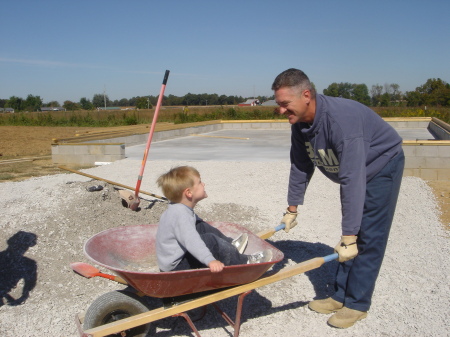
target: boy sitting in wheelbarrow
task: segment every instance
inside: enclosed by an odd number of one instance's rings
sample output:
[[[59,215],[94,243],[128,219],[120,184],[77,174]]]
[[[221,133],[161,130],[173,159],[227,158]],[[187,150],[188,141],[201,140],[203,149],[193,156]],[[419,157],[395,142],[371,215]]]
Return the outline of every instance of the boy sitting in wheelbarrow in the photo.
[[[188,166],[179,166],[160,176],[157,180],[158,186],[162,189],[164,196],[170,200],[168,208],[161,216],[156,236],[156,250],[159,268],[163,272],[210,267],[211,272],[221,272],[225,266],[243,264],[267,262],[272,259],[272,253],[269,249],[250,255],[243,254],[248,241],[248,236],[245,232],[234,240],[222,234],[219,230],[208,224],[196,215],[193,209],[199,201],[207,197],[204,184],[201,180],[199,172],[195,168]]]

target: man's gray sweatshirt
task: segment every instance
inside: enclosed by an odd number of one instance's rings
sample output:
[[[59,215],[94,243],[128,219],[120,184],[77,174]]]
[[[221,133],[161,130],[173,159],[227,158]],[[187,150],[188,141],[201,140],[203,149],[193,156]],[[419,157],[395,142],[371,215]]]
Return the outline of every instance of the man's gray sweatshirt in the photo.
[[[315,166],[331,180],[341,185],[342,225],[342,235],[353,235],[358,233],[362,218],[367,182],[375,176],[392,158],[402,151],[402,139],[393,128],[371,109],[360,103],[352,100],[325,96],[318,94],[316,98],[316,112],[313,124],[299,123],[292,125],[291,146],[291,167],[288,194],[288,205],[302,205],[307,185],[313,174]]]

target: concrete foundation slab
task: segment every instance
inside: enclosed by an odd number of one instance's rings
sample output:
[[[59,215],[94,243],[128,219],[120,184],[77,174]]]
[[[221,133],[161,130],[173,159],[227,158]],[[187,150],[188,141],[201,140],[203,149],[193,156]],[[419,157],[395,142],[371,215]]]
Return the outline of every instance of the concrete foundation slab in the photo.
[[[205,122],[185,127],[177,125],[154,133],[148,160],[227,161],[289,161],[290,141],[290,124],[284,120],[274,121],[227,121]],[[413,175],[429,180],[450,180],[450,126],[439,120],[428,118],[410,118],[406,119],[390,118],[385,120],[398,131],[403,140],[403,146],[406,158],[405,175]],[[92,165],[96,162],[106,162],[129,158],[142,159],[148,134],[140,134],[101,140],[89,143],[73,144],[68,143],[52,145],[52,155],[54,163],[63,164]]]

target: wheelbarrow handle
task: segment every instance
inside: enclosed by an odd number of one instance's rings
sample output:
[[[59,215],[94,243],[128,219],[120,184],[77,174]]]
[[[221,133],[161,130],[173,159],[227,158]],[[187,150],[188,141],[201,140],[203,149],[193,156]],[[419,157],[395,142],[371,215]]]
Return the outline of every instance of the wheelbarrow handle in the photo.
[[[273,228],[263,231],[258,233],[257,236],[264,240],[269,238],[278,231],[285,228],[285,224],[283,223],[282,223],[277,226]]]
[[[334,260],[338,259],[339,256],[338,253],[334,253],[323,257],[324,261],[324,263],[330,262]]]
[[[285,228],[285,224],[283,223],[282,223],[277,226],[271,229],[263,231],[257,234],[260,238],[264,240],[271,237],[274,234],[278,231]],[[324,263],[332,261],[338,259],[339,256],[338,253],[334,253],[323,257]]]

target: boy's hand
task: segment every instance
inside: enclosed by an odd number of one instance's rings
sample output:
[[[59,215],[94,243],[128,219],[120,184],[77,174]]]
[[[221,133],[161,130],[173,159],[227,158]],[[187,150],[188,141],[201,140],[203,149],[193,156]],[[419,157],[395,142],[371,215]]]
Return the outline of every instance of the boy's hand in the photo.
[[[210,269],[212,273],[217,273],[222,271],[224,267],[224,264],[221,262],[217,260],[216,260],[209,262],[208,266]]]

